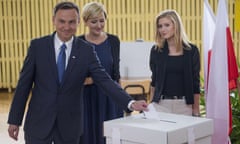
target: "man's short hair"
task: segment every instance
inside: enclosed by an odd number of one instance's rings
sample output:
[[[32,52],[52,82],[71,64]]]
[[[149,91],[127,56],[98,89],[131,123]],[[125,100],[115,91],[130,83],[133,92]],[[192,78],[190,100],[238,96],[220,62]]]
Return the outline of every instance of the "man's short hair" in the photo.
[[[61,2],[56,5],[53,11],[53,15],[55,15],[56,14],[58,10],[63,9],[75,9],[79,15],[80,13],[79,7],[74,3],[69,1],[63,1],[65,2]]]

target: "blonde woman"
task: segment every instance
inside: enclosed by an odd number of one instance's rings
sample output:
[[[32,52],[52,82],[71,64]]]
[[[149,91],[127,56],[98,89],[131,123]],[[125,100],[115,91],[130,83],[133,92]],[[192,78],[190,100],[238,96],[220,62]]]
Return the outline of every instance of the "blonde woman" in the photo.
[[[189,41],[186,34],[180,17],[178,13],[174,10],[165,10],[160,13],[156,18],[156,29],[155,40],[156,44],[152,47],[150,57],[150,68],[152,72],[151,91],[151,100],[158,111],[178,114],[198,116],[200,115],[199,108],[200,86],[200,58],[198,48]]]
[[[79,37],[94,46],[97,54],[101,63],[109,75],[114,81],[118,83],[120,78],[119,66],[120,56],[119,58],[120,48],[120,42],[118,37],[114,35],[104,32],[104,29],[107,17],[107,14],[103,4],[96,2],[91,2],[86,4],[83,8],[82,15],[85,26],[88,28],[88,32],[85,34]],[[119,108],[114,101],[103,92],[94,82],[90,76],[85,81],[84,97],[85,109],[84,124],[85,122],[84,133],[81,139],[81,144],[104,144],[105,140],[103,136],[103,121],[109,120],[121,117],[123,117],[123,109]]]

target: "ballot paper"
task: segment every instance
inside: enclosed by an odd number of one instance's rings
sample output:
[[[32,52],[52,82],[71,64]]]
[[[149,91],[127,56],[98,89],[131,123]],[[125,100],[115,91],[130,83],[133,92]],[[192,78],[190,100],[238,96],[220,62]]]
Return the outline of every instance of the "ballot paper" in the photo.
[[[161,115],[155,108],[153,103],[150,103],[148,106],[149,111],[144,111],[143,114],[143,118],[148,119],[157,120],[170,123],[176,123],[176,121],[174,120],[170,120],[165,118],[167,117],[161,116]]]
[[[143,114],[146,119],[154,119],[159,120],[159,113],[158,113],[153,105],[153,103],[150,103],[148,106],[149,111],[144,111]]]

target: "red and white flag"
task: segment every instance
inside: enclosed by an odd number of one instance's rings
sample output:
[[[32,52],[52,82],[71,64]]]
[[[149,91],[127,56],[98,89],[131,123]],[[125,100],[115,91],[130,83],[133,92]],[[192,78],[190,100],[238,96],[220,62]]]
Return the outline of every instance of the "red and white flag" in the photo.
[[[208,52],[204,52],[205,56],[205,62],[207,57],[208,64],[205,63],[205,82],[207,79],[207,83],[205,83],[206,94],[206,114],[208,118],[212,118],[214,121],[214,133],[212,137],[212,144],[228,144],[228,137],[231,130],[231,107],[230,103],[229,90],[236,87],[236,80],[238,76],[238,71],[232,42],[231,37],[228,21],[227,5],[225,0],[219,0],[215,24],[214,33],[210,30],[206,30],[207,26],[214,25],[213,23],[208,23],[215,20],[206,20],[207,18],[205,14],[210,13],[205,7],[204,12],[204,37],[209,37],[211,36],[210,32],[213,33],[213,37],[209,39],[209,45],[204,38],[204,43],[205,41],[204,48],[206,50],[211,50],[210,56],[205,54]],[[206,0],[204,2],[204,6],[208,5],[208,1]]]
[[[214,35],[215,27],[215,16],[208,2],[208,0],[204,0],[203,13],[203,38],[204,56],[204,79],[205,79],[204,83],[205,93],[205,98],[207,95],[207,85],[209,64],[209,60],[211,52],[212,44]]]

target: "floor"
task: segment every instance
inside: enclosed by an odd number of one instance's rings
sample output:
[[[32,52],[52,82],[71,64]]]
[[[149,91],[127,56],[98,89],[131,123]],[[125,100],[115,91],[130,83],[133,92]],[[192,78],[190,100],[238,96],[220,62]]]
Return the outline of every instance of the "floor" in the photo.
[[[1,90],[0,93],[0,144],[24,144],[24,139],[22,127],[20,127],[20,130],[19,137],[18,141],[15,141],[8,136],[8,131],[7,133],[8,128],[7,119],[10,106],[13,94],[8,92],[4,90]]]

